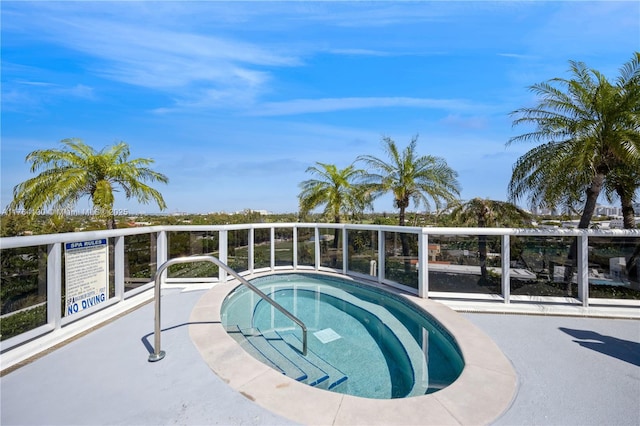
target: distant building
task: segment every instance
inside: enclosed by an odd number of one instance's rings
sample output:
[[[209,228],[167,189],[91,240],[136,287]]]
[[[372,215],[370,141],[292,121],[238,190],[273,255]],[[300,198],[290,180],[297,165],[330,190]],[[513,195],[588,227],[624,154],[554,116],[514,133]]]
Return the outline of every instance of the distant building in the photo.
[[[440,244],[428,244],[428,254],[429,258],[432,262],[437,260],[437,256],[441,254],[441,249]]]
[[[614,229],[623,229],[624,227],[623,218],[621,217],[614,217],[616,218],[612,218],[609,223],[609,228]]]
[[[531,213],[535,215],[542,216],[556,216],[558,215],[556,209],[542,208],[538,207],[534,207]]]
[[[595,209],[595,215],[602,216],[621,216],[622,212],[620,207],[611,206],[607,206],[597,205]]]
[[[565,208],[545,208],[535,207],[531,210],[534,215],[545,216],[558,216],[562,214],[566,214],[570,215],[575,214],[569,210]],[[622,211],[621,207],[617,206],[608,206],[597,204],[594,213],[595,216],[622,216]],[[640,212],[640,203],[636,203],[634,206],[634,212]]]
[[[609,258],[610,265],[610,269],[609,276],[614,280],[621,281],[625,277],[626,273],[626,261],[624,257],[619,257],[615,258]]]

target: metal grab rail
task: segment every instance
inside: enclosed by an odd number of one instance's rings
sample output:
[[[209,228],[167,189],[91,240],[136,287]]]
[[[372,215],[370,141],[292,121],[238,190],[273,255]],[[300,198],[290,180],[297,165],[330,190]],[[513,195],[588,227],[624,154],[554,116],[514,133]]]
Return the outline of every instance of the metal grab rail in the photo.
[[[158,361],[164,358],[166,354],[165,351],[160,350],[161,344],[161,299],[160,294],[162,273],[170,266],[177,264],[207,261],[215,264],[224,270],[250,289],[267,302],[277,309],[296,324],[301,327],[303,335],[302,344],[303,344],[302,355],[307,356],[307,328],[305,324],[279,304],[238,274],[237,272],[215,257],[208,255],[195,256],[176,258],[168,260],[159,267],[154,276],[155,285],[154,289],[155,307],[154,349],[154,353],[150,354],[148,360],[152,362]]]

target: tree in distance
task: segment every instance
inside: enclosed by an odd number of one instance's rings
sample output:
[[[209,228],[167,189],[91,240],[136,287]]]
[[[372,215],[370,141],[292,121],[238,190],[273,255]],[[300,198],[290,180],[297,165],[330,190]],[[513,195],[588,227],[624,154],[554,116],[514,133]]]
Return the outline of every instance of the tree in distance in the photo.
[[[8,208],[15,211],[22,207],[32,215],[47,208],[52,208],[55,214],[61,214],[74,208],[79,199],[86,196],[90,197],[95,217],[105,221],[107,229],[112,229],[116,226],[113,209],[115,199],[114,194],[119,189],[123,191],[127,199],[134,198],[145,205],[154,200],[162,211],[166,208],[166,204],[160,192],[146,184],[147,181],[153,182],[168,183],[168,177],[149,168],[154,161],[147,158],[129,159],[130,153],[128,144],[121,142],[98,151],[76,138],[61,140],[62,149],[36,150],[27,155],[26,161],[31,163],[31,173],[41,172],[37,175],[15,186],[13,192],[14,197]]]

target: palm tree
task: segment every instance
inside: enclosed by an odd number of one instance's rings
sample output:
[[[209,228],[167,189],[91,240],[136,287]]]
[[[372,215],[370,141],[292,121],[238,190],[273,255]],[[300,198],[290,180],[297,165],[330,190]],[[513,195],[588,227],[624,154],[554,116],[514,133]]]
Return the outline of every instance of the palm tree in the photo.
[[[444,159],[429,155],[419,157],[416,151],[417,137],[416,135],[404,150],[400,151],[394,141],[388,137],[383,138],[384,149],[390,161],[388,161],[369,155],[358,156],[357,161],[363,161],[371,168],[366,177],[367,184],[372,194],[379,196],[385,193],[392,192],[394,199],[394,206],[399,209],[399,226],[405,226],[405,210],[410,206],[411,200],[418,208],[422,203],[429,211],[432,200],[437,211],[442,209],[446,204],[455,201],[459,195],[460,189],[456,172],[448,166]]]
[[[419,157],[416,151],[417,135],[403,151],[399,151],[395,141],[388,137],[383,137],[383,145],[389,161],[370,155],[358,156],[357,161],[362,161],[370,167],[365,180],[370,192],[374,197],[390,192],[394,195],[394,206],[399,209],[399,226],[405,226],[405,210],[410,206],[411,200],[417,208],[423,203],[428,211],[431,206],[429,199],[433,201],[436,210],[440,210],[446,203],[453,202],[459,194],[459,184],[457,180],[457,173],[449,167],[444,159],[429,155]],[[400,233],[402,254],[405,259],[405,271],[409,272],[410,264],[408,257],[411,253],[406,233]]]
[[[559,201],[583,199],[584,205],[578,228],[588,228],[598,199],[607,177],[612,170],[629,167],[640,159],[640,54],[636,52],[631,60],[623,66],[615,84],[611,84],[602,74],[580,62],[570,61],[573,79],[557,78],[531,86],[531,90],[542,98],[537,106],[513,111],[514,125],[531,124],[536,128],[532,131],[512,138],[506,143],[535,141],[543,143],[519,158],[514,167],[509,187],[509,198],[514,201],[526,195],[532,205],[544,205],[553,208]]]
[[[129,159],[130,152],[128,144],[121,142],[97,152],[79,139],[65,139],[61,141],[63,149],[36,150],[27,155],[26,161],[31,163],[31,173],[42,170],[38,175],[15,186],[13,192],[14,198],[9,208],[16,209],[22,207],[33,215],[51,206],[56,212],[64,212],[73,208],[79,199],[89,195],[93,206],[93,214],[106,221],[106,228],[111,229],[116,226],[113,213],[114,193],[118,187],[123,190],[127,199],[134,198],[145,204],[153,199],[161,209],[165,209],[166,205],[161,193],[142,182],[146,181],[168,183],[168,177],[147,167],[154,160],[143,158]]]
[[[631,60],[622,67],[614,85],[596,70],[587,68],[585,63],[570,61],[571,79],[557,78],[531,86],[531,90],[541,98],[537,106],[513,111],[514,125],[526,124],[534,126],[534,130],[512,138],[506,143],[535,141],[543,143],[519,158],[514,166],[509,188],[509,197],[513,202],[526,195],[531,205],[554,207],[560,202],[572,204],[578,201],[584,202],[578,228],[588,229],[597,201],[612,171],[626,169],[640,160],[640,53],[635,52]],[[569,253],[565,277],[569,287],[577,247],[574,240]]]
[[[529,225],[531,218],[530,214],[511,203],[494,200],[478,198],[474,198],[453,208],[450,215],[457,225],[469,227],[525,227]],[[486,262],[487,256],[487,235],[478,235],[478,247],[481,276],[482,281],[486,282],[488,277]],[[507,258],[502,261],[509,261]]]
[[[371,206],[371,198],[366,189],[359,181],[364,175],[364,171],[356,168],[353,163],[341,170],[332,164],[317,162],[315,166],[308,167],[305,171],[318,177],[300,182],[299,206],[302,217],[318,206],[325,205],[323,214],[335,223],[340,223],[343,216],[360,213]],[[333,245],[338,245],[337,229]]]

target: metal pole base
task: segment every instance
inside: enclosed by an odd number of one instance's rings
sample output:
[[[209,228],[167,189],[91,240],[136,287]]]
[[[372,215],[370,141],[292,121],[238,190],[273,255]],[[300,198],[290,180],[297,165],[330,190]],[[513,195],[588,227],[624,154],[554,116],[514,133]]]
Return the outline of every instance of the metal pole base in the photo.
[[[165,356],[166,355],[165,351],[160,351],[158,354],[154,353],[149,355],[148,361],[151,362],[156,362],[162,360]]]

